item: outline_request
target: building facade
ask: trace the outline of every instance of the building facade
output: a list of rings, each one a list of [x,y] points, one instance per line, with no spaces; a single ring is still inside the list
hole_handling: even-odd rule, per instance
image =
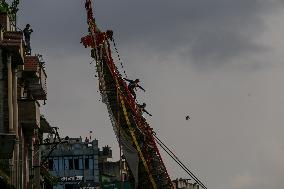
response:
[[[196,183],[192,183],[189,179],[185,179],[179,178],[181,179],[177,179],[172,181],[174,188],[175,189],[199,189],[199,185]]]
[[[27,189],[40,188],[41,181],[40,168],[40,153],[38,153],[39,148],[41,128],[40,101],[46,100],[47,89],[46,88],[46,81],[45,64],[42,60],[41,56],[37,55],[25,54],[26,45],[24,41],[22,32],[16,30],[15,15],[11,15],[1,9],[0,12],[0,142],[1,146],[0,151],[0,167],[1,177],[3,174],[9,183],[18,189]]]
[[[65,139],[57,139],[51,134],[45,140],[46,145],[42,145],[42,163],[48,169],[49,173],[55,177],[58,181],[51,185],[47,185],[43,188],[50,189],[101,189],[120,188],[131,189],[130,183],[128,182],[129,174],[128,168],[124,158],[121,161],[111,162],[107,159],[112,158],[112,151],[109,146],[104,146],[101,151],[98,147],[98,140],[90,141],[86,138],[83,142],[82,138],[70,138],[66,137]]]
[[[87,140],[83,141],[82,138],[66,138],[61,140],[61,142],[55,140],[51,137],[48,141],[51,145],[43,146],[42,155],[46,161],[47,166],[49,171],[54,177],[58,178],[58,182],[53,186],[48,186],[45,188],[60,189],[77,189],[85,187],[90,188],[96,188],[99,184],[100,180],[99,169],[99,155],[98,140],[91,141]]]

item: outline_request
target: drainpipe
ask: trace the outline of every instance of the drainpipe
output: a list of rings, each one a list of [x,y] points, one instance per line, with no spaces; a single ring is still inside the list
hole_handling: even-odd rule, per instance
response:
[[[14,161],[15,169],[15,176],[16,188],[18,188],[20,189],[19,182],[19,145],[19,139],[18,122],[18,106],[17,83],[17,68],[14,68],[12,72],[13,73],[12,75],[13,95],[13,128],[16,135],[15,150],[15,157]]]

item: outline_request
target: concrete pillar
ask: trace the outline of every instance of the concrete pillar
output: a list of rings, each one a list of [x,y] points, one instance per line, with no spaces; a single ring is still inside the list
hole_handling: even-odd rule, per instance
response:
[[[14,130],[13,119],[14,121],[13,112],[13,81],[12,64],[12,59],[11,54],[7,53],[7,63],[8,87],[8,106],[9,128],[9,133],[15,133]],[[11,182],[16,188],[16,178],[15,161],[15,154],[14,152],[12,159],[10,160],[11,174]]]
[[[35,188],[34,188],[34,171],[33,166],[34,166],[33,162],[34,150],[33,141],[31,140],[27,141],[29,142],[28,157],[28,167],[30,171],[29,173],[28,171],[27,177],[31,176],[29,175],[33,175],[33,177],[31,179],[29,178],[29,189],[37,189]]]
[[[8,52],[7,57],[7,66],[8,70],[7,68],[8,74],[8,110],[9,114],[8,112],[9,118],[9,133],[14,133],[13,122],[13,90],[12,83],[13,85],[12,79],[13,81],[12,76],[12,62],[11,58],[12,59],[10,54]]]
[[[35,140],[33,146],[34,144],[34,152],[33,156],[34,160],[34,180],[35,188],[40,188],[40,154],[41,156],[40,152],[39,141],[38,135],[39,137],[39,132],[37,128],[35,131]]]
[[[3,31],[1,29],[0,34],[0,40],[3,40]]]
[[[24,185],[23,186],[24,178],[24,171],[23,173],[24,169],[24,139],[22,129],[23,128],[19,127],[19,188],[22,189],[23,189]]]
[[[19,163],[19,139],[18,122],[18,103],[17,86],[17,68],[14,68],[12,71],[12,76],[13,94],[13,128],[16,135],[16,139],[14,151],[15,156],[14,160],[15,170],[15,176],[16,188],[18,188],[20,189],[19,184]]]
[[[16,68],[12,70],[12,96],[13,100],[12,98],[13,106],[13,130],[17,133],[15,133],[18,138],[18,103],[17,86],[18,85],[17,78],[17,68]]]

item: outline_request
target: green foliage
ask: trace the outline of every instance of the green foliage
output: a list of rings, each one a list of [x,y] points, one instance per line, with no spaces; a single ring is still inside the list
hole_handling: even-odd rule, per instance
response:
[[[7,178],[8,181],[9,179],[8,175],[10,175],[10,173],[9,160],[1,160],[0,163],[0,176],[2,176],[6,178]]]
[[[44,182],[46,185],[51,186],[56,185],[58,182],[58,178],[52,175],[47,171],[45,167],[41,167],[41,175],[43,176]]]
[[[0,175],[3,179],[8,181],[9,179],[8,175],[2,170],[1,169],[0,167]]]
[[[9,6],[6,2],[0,1],[0,13],[8,13],[9,11]]]
[[[3,188],[8,189],[15,189],[15,187],[9,184],[10,180],[9,176],[7,175],[8,173],[7,166],[1,163],[0,164],[0,188],[3,189],[1,188],[5,189]]]
[[[0,1],[0,13],[16,14],[18,11],[19,0],[14,0],[9,7],[8,3],[4,2],[5,1]]]
[[[10,13],[12,14],[16,14],[17,13],[19,9],[18,10],[19,0],[14,0],[9,8],[10,9]]]

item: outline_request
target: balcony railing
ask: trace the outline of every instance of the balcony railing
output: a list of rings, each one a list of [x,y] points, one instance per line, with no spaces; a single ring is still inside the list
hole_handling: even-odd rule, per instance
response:
[[[0,48],[4,49],[11,54],[12,58],[12,63],[18,65],[22,65],[24,62],[24,49],[23,34],[22,32],[14,31],[4,31],[6,32],[0,31]],[[3,18],[3,15],[1,15],[0,18],[0,24],[3,24],[3,19],[1,19],[2,16]]]

